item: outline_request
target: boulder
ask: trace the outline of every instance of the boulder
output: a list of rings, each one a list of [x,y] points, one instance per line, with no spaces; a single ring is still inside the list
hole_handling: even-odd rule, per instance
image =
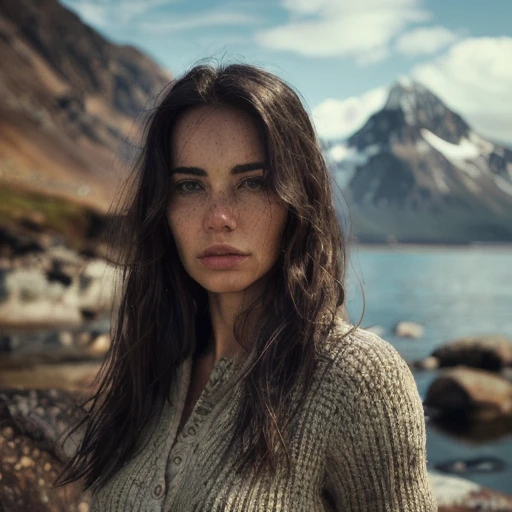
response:
[[[63,510],[74,512],[89,512],[90,492],[83,492],[80,481],[54,488],[53,484],[66,461],[76,449],[78,438],[76,432],[67,443],[62,443],[64,433],[81,419],[86,412],[77,405],[84,397],[83,393],[51,389],[47,390],[0,390],[0,472],[2,484],[0,488],[0,510],[22,510],[44,512]],[[512,510],[512,497],[459,477],[445,475],[437,471],[429,469],[428,477],[441,512],[467,512],[477,510],[501,511]]]
[[[4,390],[0,393],[0,510],[51,512],[59,510],[74,512],[88,512],[91,494],[83,492],[80,480],[54,489],[53,484],[76,445],[76,435],[61,446],[59,440],[67,428],[75,424],[84,412],[76,406],[79,396],[67,392],[54,390],[40,391],[28,391]]]
[[[78,326],[83,324],[85,320],[92,320],[110,312],[114,301],[114,292],[118,275],[115,267],[100,259],[85,260],[69,249],[62,247],[56,247],[36,255],[32,254],[17,260],[13,260],[8,268],[4,265],[0,270],[0,326],[16,328],[59,326]]]
[[[463,460],[459,459],[448,460],[441,463],[435,464],[435,468],[446,473],[451,473],[460,475],[468,473],[493,473],[502,471],[507,468],[507,462],[497,457],[489,456],[487,457],[475,457]]]
[[[7,332],[0,337],[3,353],[0,362],[0,369],[7,369],[32,368],[39,365],[74,362],[99,361],[103,359],[110,347],[110,334],[106,331],[106,327],[99,326],[96,330],[91,328],[83,329],[55,331],[53,330],[28,332]]]
[[[460,366],[444,370],[430,386],[424,402],[426,406],[436,409],[443,415],[448,416],[458,415],[477,420],[492,420],[502,416],[512,415],[512,384],[507,379],[488,371]]]
[[[486,335],[461,338],[447,342],[438,347],[431,355],[437,357],[442,367],[464,365],[494,371],[499,371],[507,366],[512,366],[512,341],[500,335]]]
[[[438,504],[438,512],[457,512],[494,511],[499,512],[512,511],[512,496],[501,492],[489,489],[469,480],[456,476],[448,476],[436,471],[429,470],[429,480]]]
[[[422,326],[418,324],[412,322],[406,321],[402,321],[397,323],[394,327],[394,335],[401,337],[407,337],[411,338],[418,339],[422,337],[424,331]]]
[[[434,370],[438,368],[439,366],[439,361],[436,357],[432,356],[429,356],[421,360],[417,361],[416,361],[412,364],[413,368],[421,370]]]

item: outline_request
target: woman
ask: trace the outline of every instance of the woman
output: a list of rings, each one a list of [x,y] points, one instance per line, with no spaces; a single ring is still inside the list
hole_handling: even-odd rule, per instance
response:
[[[136,167],[135,191],[128,193],[124,228],[112,230],[125,252],[123,290],[110,350],[101,373],[101,383],[85,419],[83,439],[68,468],[68,482],[84,477],[84,489],[93,489],[92,511],[164,510],[169,511],[437,511],[427,477],[423,407],[413,378],[404,360],[389,343],[344,321],[345,244],[333,204],[330,177],[311,123],[296,93],[278,77],[255,67],[240,64],[225,66],[197,66],[174,82],[149,119],[144,148]]]

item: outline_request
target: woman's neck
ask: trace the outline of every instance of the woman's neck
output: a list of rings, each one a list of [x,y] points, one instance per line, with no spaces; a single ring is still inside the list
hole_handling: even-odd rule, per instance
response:
[[[236,317],[249,306],[253,307],[247,320],[250,333],[256,326],[262,310],[261,303],[254,305],[252,303],[257,297],[257,291],[253,288],[249,295],[249,290],[235,293],[208,293],[209,308],[212,330],[212,338],[210,341],[209,351],[213,351],[215,363],[222,357],[235,358],[240,358],[247,355],[249,347],[242,347],[235,338],[234,327]]]

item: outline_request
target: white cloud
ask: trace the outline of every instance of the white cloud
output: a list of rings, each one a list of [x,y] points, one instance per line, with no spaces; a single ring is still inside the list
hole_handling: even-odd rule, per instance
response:
[[[399,36],[395,44],[396,51],[409,56],[425,55],[434,53],[457,40],[460,36],[442,26],[434,26],[432,27],[420,27],[409,31]]]
[[[83,21],[95,27],[104,28],[115,25],[128,23],[151,11],[155,8],[168,3],[171,0],[60,0],[64,5],[78,14]]]
[[[339,56],[354,57],[361,65],[384,59],[388,54],[391,40],[411,23],[428,20],[430,15],[418,7],[421,0],[283,0],[283,5],[290,13],[290,22],[265,30],[257,32],[255,36],[257,42],[266,48],[291,51],[309,57],[330,57]]]
[[[414,67],[412,71],[412,76],[429,88],[452,108],[465,118],[480,133],[501,141],[512,142],[512,104],[510,91],[512,90],[512,37],[487,38],[468,38],[454,45],[443,55],[431,61]]]
[[[138,28],[143,31],[149,32],[153,34],[162,34],[166,33],[205,27],[234,25],[238,26],[243,25],[250,25],[260,22],[259,18],[242,13],[230,12],[224,12],[216,11],[214,12],[205,12],[186,17],[174,17],[170,20],[160,19],[162,20],[145,21],[138,24]]]
[[[326,139],[345,138],[361,127],[372,114],[382,108],[386,102],[388,90],[385,86],[368,91],[360,96],[343,99],[327,99],[313,109],[312,115],[315,126],[320,137]]]

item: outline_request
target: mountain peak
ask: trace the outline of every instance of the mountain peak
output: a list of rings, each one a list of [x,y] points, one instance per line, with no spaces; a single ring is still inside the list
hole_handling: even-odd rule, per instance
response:
[[[418,124],[418,118],[421,111],[430,113],[443,114],[447,109],[440,99],[424,86],[418,82],[406,77],[402,77],[394,83],[390,89],[386,103],[384,107],[385,110],[400,110],[404,112],[406,120],[408,124]]]

